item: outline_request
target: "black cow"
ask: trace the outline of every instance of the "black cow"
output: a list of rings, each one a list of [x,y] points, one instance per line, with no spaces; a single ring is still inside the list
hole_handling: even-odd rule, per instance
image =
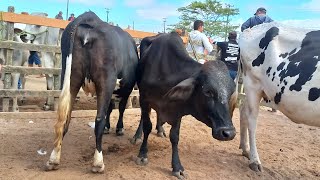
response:
[[[96,147],[92,170],[94,172],[104,172],[104,167],[101,143],[103,133],[106,123],[106,118],[108,119],[112,109],[110,104],[112,95],[116,85],[117,78],[121,79],[120,84],[120,88],[115,92],[121,99],[119,106],[120,115],[117,127],[117,132],[121,134],[123,126],[122,118],[128,98],[136,82],[136,69],[138,62],[138,55],[134,40],[129,34],[118,27],[112,26],[102,21],[92,12],[86,12],[77,18],[67,26],[62,36],[61,46],[62,54],[62,79],[61,86],[63,86],[59,101],[58,112],[58,120],[55,126],[56,137],[55,138],[55,146],[47,163],[47,170],[56,169],[60,162],[60,158],[62,139],[67,132],[71,116],[72,105],[81,86],[82,86],[85,92],[89,92],[97,95],[97,114],[95,122]]]
[[[180,125],[182,116],[190,114],[208,126],[212,128],[212,136],[216,139],[224,141],[231,140],[235,137],[236,132],[231,120],[236,100],[236,85],[229,75],[227,68],[222,61],[211,61],[202,65],[190,58],[184,47],[182,40],[177,33],[173,32],[169,34],[163,34],[153,37],[144,38],[141,43],[140,51],[141,55],[137,70],[137,82],[140,94],[141,118],[144,135],[144,137],[136,163],[139,164],[147,164],[147,142],[152,126],[149,115],[151,108],[154,109],[159,117],[160,124],[167,122],[172,126],[170,132],[170,139],[172,146],[172,162],[173,174],[179,178],[184,178],[184,169],[180,161],[178,153],[178,146]],[[139,138],[139,131],[137,134],[134,138]]]

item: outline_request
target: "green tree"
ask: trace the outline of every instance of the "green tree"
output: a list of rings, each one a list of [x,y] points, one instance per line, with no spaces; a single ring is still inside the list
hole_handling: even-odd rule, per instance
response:
[[[194,28],[190,26],[196,19],[203,20],[205,24],[204,28],[206,35],[213,37],[216,36],[223,37],[227,37],[228,32],[234,30],[238,27],[230,24],[233,16],[239,14],[239,9],[235,8],[231,5],[222,3],[217,0],[206,0],[205,2],[195,1],[188,5],[184,7],[178,8],[178,10],[181,14],[179,18],[180,20],[178,23],[170,26],[170,30],[179,28],[181,29],[185,29],[190,32]]]

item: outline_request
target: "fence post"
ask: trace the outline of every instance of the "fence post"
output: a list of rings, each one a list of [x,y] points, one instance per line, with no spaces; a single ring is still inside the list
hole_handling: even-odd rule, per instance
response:
[[[56,53],[55,56],[54,68],[60,68],[61,60],[61,55],[60,53]],[[54,90],[59,90],[60,88],[60,79],[59,77],[61,76],[57,75],[54,75]],[[58,103],[59,97],[54,97],[54,102],[53,109],[55,112],[58,108]]]
[[[9,41],[13,41],[14,33],[14,23],[8,22],[7,23],[6,40]],[[12,79],[11,73],[5,73],[4,76],[4,89],[10,89],[12,85]],[[12,63],[13,49],[6,49],[5,59],[6,59],[5,65],[12,65]],[[4,97],[3,100],[3,112],[8,112],[9,110],[9,106],[10,98],[8,97]],[[8,12],[14,12],[14,8],[13,6],[9,6],[8,8]]]

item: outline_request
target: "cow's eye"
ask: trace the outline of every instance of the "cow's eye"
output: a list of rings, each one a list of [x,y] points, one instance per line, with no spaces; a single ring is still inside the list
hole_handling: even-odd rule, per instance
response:
[[[208,97],[212,98],[214,95],[214,93],[210,90],[204,90],[204,94],[207,98]]]

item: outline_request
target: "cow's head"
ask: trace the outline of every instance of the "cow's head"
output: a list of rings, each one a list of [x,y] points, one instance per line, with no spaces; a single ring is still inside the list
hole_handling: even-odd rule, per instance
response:
[[[30,41],[35,44],[44,44],[44,43],[46,36],[46,32],[48,31],[48,27],[38,25],[34,25],[28,24],[27,26],[26,24],[25,30],[26,34],[24,38],[29,41]],[[45,13],[31,13],[32,17],[33,16],[47,17],[47,14]]]
[[[188,101],[193,108],[192,110],[192,115],[205,124],[212,128],[212,135],[215,139],[222,140],[232,140],[235,136],[236,132],[232,122],[232,115],[235,105],[235,84],[228,72],[227,68],[222,61],[209,61],[203,65],[201,71],[197,74],[181,82],[171,89],[167,94],[168,97],[174,100],[181,100]]]

